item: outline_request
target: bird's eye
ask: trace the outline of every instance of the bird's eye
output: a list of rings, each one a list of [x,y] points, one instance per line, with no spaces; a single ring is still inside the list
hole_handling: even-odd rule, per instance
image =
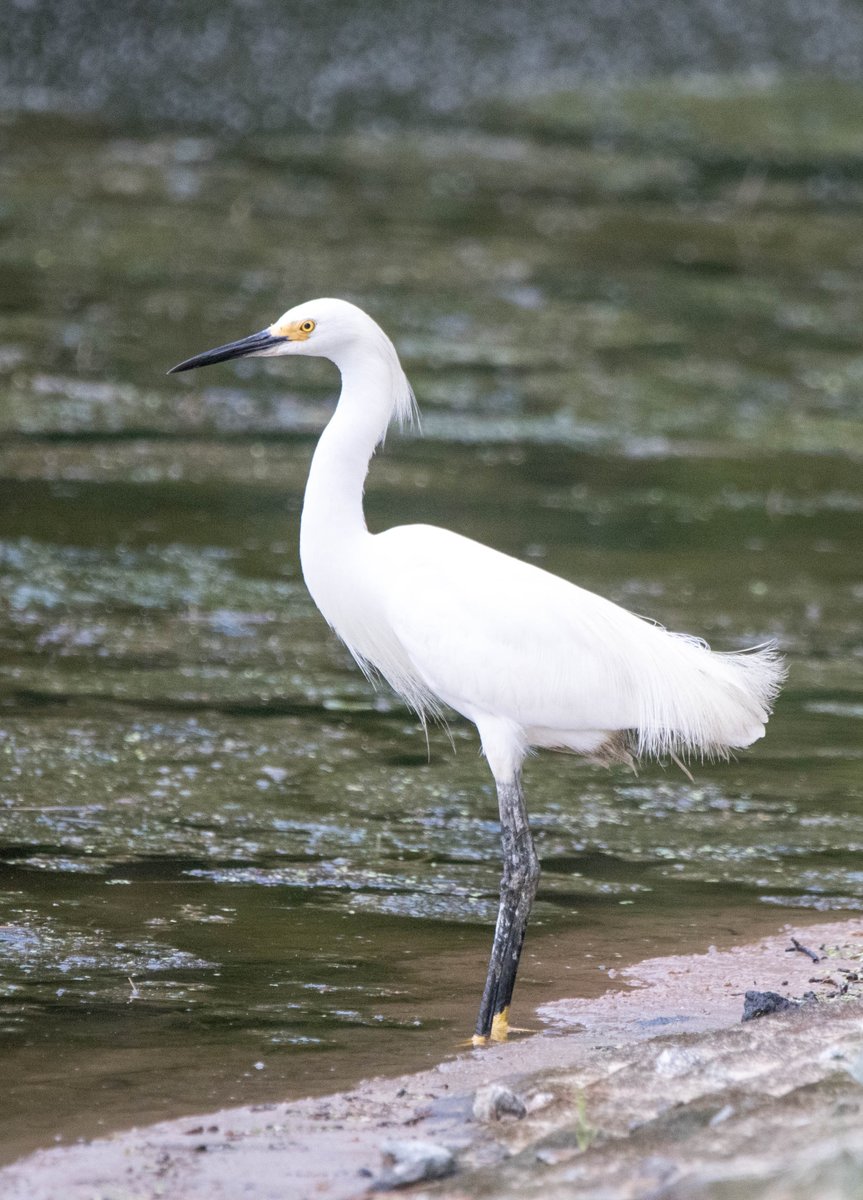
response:
[[[315,328],[315,322],[312,320],[305,320],[300,324],[299,328],[302,333],[310,334]]]

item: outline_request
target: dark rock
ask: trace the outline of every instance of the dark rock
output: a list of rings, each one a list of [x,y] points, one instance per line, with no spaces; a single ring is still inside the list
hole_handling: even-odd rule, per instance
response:
[[[775,992],[767,991],[763,992],[752,990],[745,992],[744,1008],[742,1021],[748,1021],[768,1015],[799,1008],[799,1002],[790,1000]]]

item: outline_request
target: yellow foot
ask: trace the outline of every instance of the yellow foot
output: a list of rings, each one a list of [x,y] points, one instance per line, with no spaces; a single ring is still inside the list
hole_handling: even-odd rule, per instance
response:
[[[500,1012],[494,1015],[490,1036],[491,1041],[496,1042],[503,1042],[507,1040],[509,1029],[509,1022],[508,1018],[509,1010],[509,1005]]]
[[[473,1047],[482,1047],[492,1042],[505,1042],[510,1033],[530,1033],[530,1030],[510,1026],[508,1018],[509,1008],[508,1006],[494,1016],[489,1036],[475,1034],[472,1039]]]
[[[501,1043],[507,1041],[510,1034],[535,1034],[536,1030],[523,1027],[510,1026],[508,1017],[509,1013],[509,1005],[494,1016],[490,1033],[489,1035],[482,1035],[474,1034],[470,1041],[460,1044],[465,1045],[471,1045],[475,1048],[480,1048],[486,1046],[490,1043]]]

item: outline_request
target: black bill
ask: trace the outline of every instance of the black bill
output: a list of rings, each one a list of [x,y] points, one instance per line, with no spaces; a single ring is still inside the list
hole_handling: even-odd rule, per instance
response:
[[[181,372],[237,358],[256,354],[276,346],[288,339],[276,336],[265,330],[234,342],[220,346],[190,358],[171,368],[168,374]]]

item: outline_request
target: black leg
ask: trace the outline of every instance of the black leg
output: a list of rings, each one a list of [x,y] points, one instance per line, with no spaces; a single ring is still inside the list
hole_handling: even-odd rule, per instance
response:
[[[483,1045],[490,1039],[505,1040],[508,1029],[508,1014],[528,919],[536,892],[540,868],[529,827],[520,778],[497,785],[500,813],[503,868],[500,890],[500,904],[487,978],[473,1040],[475,1045]]]

